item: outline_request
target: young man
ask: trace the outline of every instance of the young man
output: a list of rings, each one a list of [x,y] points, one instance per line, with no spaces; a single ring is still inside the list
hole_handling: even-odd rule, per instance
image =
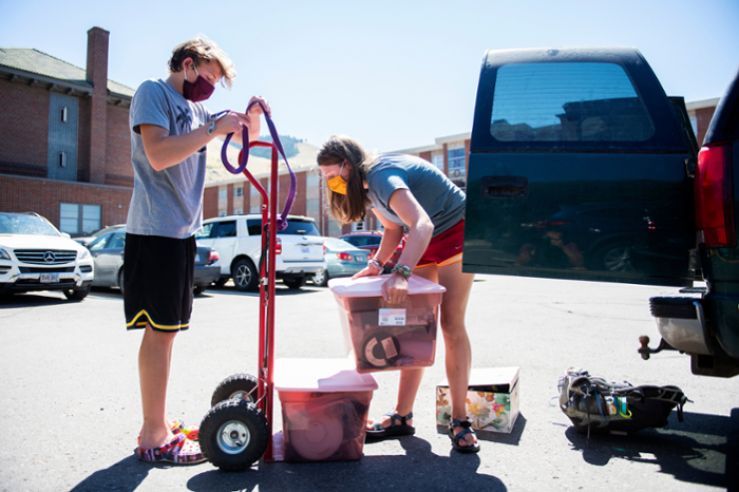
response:
[[[142,83],[133,96],[130,112],[132,163],[134,170],[134,187],[128,215],[124,262],[124,300],[127,329],[145,329],[138,358],[143,417],[136,454],[142,461],[181,464],[201,463],[205,459],[196,440],[178,424],[169,423],[166,414],[166,395],[174,336],[180,331],[188,328],[193,296],[192,285],[195,248],[194,234],[201,227],[206,163],[206,144],[216,137],[232,133],[240,140],[242,128],[247,126],[251,140],[259,136],[259,104],[247,114],[230,112],[215,119],[201,103],[209,97],[219,81],[230,87],[235,74],[232,62],[216,44],[206,39],[196,38],[175,47],[169,63],[170,74],[166,80],[149,80]]]

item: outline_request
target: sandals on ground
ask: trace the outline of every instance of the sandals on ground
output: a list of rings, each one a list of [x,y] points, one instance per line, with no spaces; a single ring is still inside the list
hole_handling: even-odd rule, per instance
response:
[[[475,435],[475,431],[471,427],[471,423],[469,420],[453,419],[449,425],[449,434],[452,444],[454,450],[461,453],[475,453],[479,452],[480,448],[479,444],[467,444],[461,445],[460,442],[467,442],[464,437],[470,434]],[[455,434],[453,428],[461,426],[462,430]]]
[[[395,412],[384,414],[390,418],[390,425],[384,428],[381,422],[377,422],[370,428],[366,430],[365,442],[369,443],[382,441],[387,439],[413,435],[415,434],[415,428],[407,423],[413,416],[412,411],[403,416]]]
[[[206,459],[201,450],[198,442],[189,439],[181,432],[174,436],[172,440],[160,447],[144,449],[138,446],[134,451],[139,460],[149,463],[159,464],[192,465],[204,462]]]

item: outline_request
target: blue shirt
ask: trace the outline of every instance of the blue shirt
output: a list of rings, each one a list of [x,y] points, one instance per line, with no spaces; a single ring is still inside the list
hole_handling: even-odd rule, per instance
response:
[[[367,173],[368,195],[373,207],[391,222],[408,227],[389,207],[390,196],[397,190],[406,189],[410,191],[430,218],[434,226],[433,237],[449,229],[464,218],[466,194],[437,168],[421,158],[409,155],[389,153],[379,155]]]
[[[127,219],[127,233],[160,236],[183,239],[192,236],[202,225],[203,196],[206,167],[205,146],[176,165],[160,171],[154,170],[146,156],[140,132],[140,125],[147,124],[161,127],[169,131],[169,135],[184,135],[207,123],[210,115],[202,104],[188,101],[164,80],[147,80],[141,84],[133,96],[129,116],[131,135],[132,164],[134,172],[134,186]]]

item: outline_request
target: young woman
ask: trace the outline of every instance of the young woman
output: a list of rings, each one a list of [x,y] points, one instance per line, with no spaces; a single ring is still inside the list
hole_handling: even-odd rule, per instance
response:
[[[384,298],[391,304],[402,303],[407,295],[409,276],[417,275],[443,285],[446,289],[441,306],[441,326],[446,348],[446,369],[452,401],[452,420],[449,431],[454,450],[471,454],[480,450],[466,414],[465,401],[471,362],[471,350],[464,321],[473,275],[462,272],[461,266],[464,220],[465,194],[434,166],[418,157],[398,154],[383,154],[370,158],[360,144],[348,137],[334,135],[324,144],[317,157],[320,171],[327,182],[328,198],[333,215],[344,224],[364,219],[366,210],[370,207],[385,229],[377,253],[354,278],[381,274],[385,263],[392,255],[406,230],[406,244],[393,273],[383,285]],[[367,442],[414,434],[412,407],[423,376],[423,368],[410,368],[401,370],[396,409],[367,428]]]

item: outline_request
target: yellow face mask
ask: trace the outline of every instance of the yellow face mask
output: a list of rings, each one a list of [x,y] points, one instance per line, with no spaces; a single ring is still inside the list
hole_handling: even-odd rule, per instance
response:
[[[342,163],[339,174],[327,180],[327,185],[332,192],[343,195],[347,195],[347,182],[340,174],[343,169],[344,163]]]

